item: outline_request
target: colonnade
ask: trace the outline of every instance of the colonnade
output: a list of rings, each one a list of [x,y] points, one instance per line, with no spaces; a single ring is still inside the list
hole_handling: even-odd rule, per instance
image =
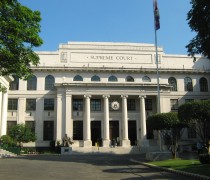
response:
[[[64,101],[61,100],[61,95],[57,94],[57,119],[56,134],[56,138],[57,140],[62,139],[63,134],[68,134],[71,138],[73,135],[73,123],[72,96],[74,95],[69,95],[67,92],[65,95]],[[83,129],[83,137],[84,147],[88,147],[92,146],[91,135],[91,99],[92,95],[87,94],[83,96],[84,98],[84,104]],[[102,123],[103,123],[102,137],[103,143],[103,147],[109,147],[110,145],[110,130],[109,126],[110,121],[109,110],[109,101],[110,95],[102,95],[103,99],[103,119]],[[128,137],[128,120],[127,101],[128,95],[121,95],[122,103],[122,107],[121,126],[121,146],[125,147],[129,147],[130,145],[130,141]],[[140,132],[140,137],[136,137],[139,142],[136,142],[141,145],[147,146],[146,139],[146,123],[145,100],[145,96],[141,95],[143,96],[139,96],[140,102],[139,117],[139,121],[137,124],[141,127],[138,127],[138,128]],[[64,111],[65,111],[63,115],[66,118],[62,118],[62,102],[64,106],[65,105]],[[66,121],[64,122],[62,124],[62,121]]]

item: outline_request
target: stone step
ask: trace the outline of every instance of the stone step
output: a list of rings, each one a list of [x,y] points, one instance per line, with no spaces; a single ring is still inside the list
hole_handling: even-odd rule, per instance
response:
[[[146,152],[147,151],[144,151],[138,147],[137,146],[131,147],[119,147],[121,146],[113,147],[98,147],[95,146],[91,147],[72,147],[72,151],[71,154],[84,153],[99,153],[116,154],[142,154]]]
[[[0,149],[0,158],[9,157],[16,157],[17,155],[6,150],[2,149]]]

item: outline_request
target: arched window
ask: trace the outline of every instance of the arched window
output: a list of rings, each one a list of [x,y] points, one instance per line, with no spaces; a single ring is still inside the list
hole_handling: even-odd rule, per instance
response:
[[[110,82],[117,82],[118,81],[116,76],[112,75],[108,78],[109,83]]]
[[[193,91],[192,79],[190,77],[186,77],[184,80],[184,90],[187,91]]]
[[[27,90],[36,90],[37,88],[37,80],[36,76],[33,75],[32,77],[27,80]]]
[[[54,88],[55,78],[51,75],[49,75],[45,77],[45,90],[53,90]]]
[[[13,74],[14,81],[10,82],[10,85],[9,90],[18,90],[19,88],[19,80],[18,76],[14,75]]]
[[[134,78],[131,76],[127,76],[126,78],[126,82],[134,82]]]
[[[171,91],[177,91],[177,82],[175,78],[174,77],[170,77],[168,80],[169,85],[172,86],[171,89]]]
[[[143,82],[151,82],[151,80],[148,76],[144,76],[142,79]]]
[[[208,83],[206,78],[202,77],[199,81],[200,88],[200,92],[208,92]]]
[[[83,81],[83,77],[79,75],[76,75],[73,80],[74,81]]]
[[[100,77],[96,75],[95,75],[91,77],[91,81],[100,81]]]

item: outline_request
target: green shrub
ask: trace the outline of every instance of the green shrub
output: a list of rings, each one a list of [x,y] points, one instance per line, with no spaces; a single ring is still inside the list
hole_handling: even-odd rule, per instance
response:
[[[210,164],[210,154],[200,154],[199,157],[199,161],[203,164]]]
[[[22,148],[21,149],[21,153],[24,154],[37,154],[36,149],[35,147],[24,147]]]
[[[1,145],[3,148],[6,147],[15,147],[16,146],[16,142],[9,136],[7,135],[3,135],[2,137],[1,135],[0,141]]]

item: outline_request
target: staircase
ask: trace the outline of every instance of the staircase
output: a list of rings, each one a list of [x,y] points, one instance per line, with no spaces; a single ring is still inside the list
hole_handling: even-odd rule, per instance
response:
[[[0,150],[0,158],[12,157],[16,157],[17,155],[8,151],[1,149]]]
[[[72,147],[72,151],[71,154],[77,154],[88,153],[95,154],[99,153],[110,154],[144,154],[145,152],[140,149],[138,149],[140,148],[136,146],[128,147],[123,147],[119,146],[113,147],[100,147],[94,146],[92,147],[86,147],[88,148],[82,147]]]

